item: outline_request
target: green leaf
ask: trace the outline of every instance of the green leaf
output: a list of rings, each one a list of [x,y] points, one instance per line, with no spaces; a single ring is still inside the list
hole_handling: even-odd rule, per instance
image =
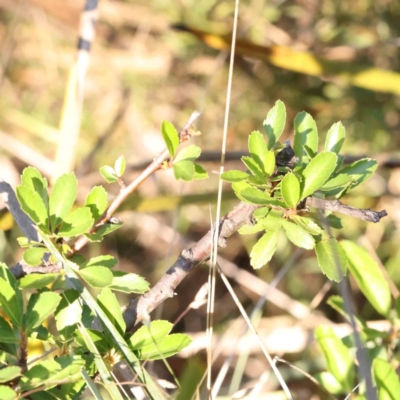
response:
[[[104,332],[100,332],[96,330],[86,328],[86,332],[89,336],[92,342],[93,342],[99,353],[104,353],[110,350],[110,346],[105,338],[106,336]],[[84,346],[84,348],[88,348],[85,341],[82,336],[81,332],[77,331],[73,334],[77,342],[80,346]]]
[[[20,367],[16,366],[9,366],[0,370],[0,383],[4,383],[14,379],[22,375],[22,371]]]
[[[261,231],[265,229],[261,221],[259,221],[255,224],[251,225],[244,225],[237,231],[242,235],[253,234]]]
[[[106,166],[102,166],[99,171],[103,178],[109,183],[119,182],[118,181],[118,177],[115,171],[111,166],[105,165]]]
[[[19,334],[17,330],[14,331],[13,329],[7,321],[0,315],[0,330],[1,334],[0,339],[0,343],[18,343],[21,339]]]
[[[108,286],[112,283],[113,278],[113,274],[108,268],[99,266],[95,266],[93,267],[88,267],[77,271],[82,278],[91,286],[95,288],[104,288]]]
[[[42,226],[42,228],[48,228],[48,214],[47,209],[39,193],[35,192],[27,186],[18,186],[16,191],[17,197],[23,211],[36,223]]]
[[[97,299],[98,303],[112,323],[117,328],[121,335],[124,335],[126,329],[126,325],[121,311],[121,307],[118,302],[115,295],[109,288],[104,288],[101,292]]]
[[[192,181],[194,178],[195,170],[195,166],[193,162],[191,161],[183,160],[185,161],[180,161],[173,164],[173,169],[176,180],[181,179],[185,181]]]
[[[296,176],[292,173],[287,173],[281,182],[281,193],[284,200],[288,207],[292,208],[296,207],[300,199],[300,184]]]
[[[390,363],[382,359],[377,358],[373,360],[373,372],[375,380],[378,390],[378,396],[379,400],[394,400],[398,398],[400,391],[400,383],[399,378],[396,371]]]
[[[277,210],[273,210],[271,209],[267,216],[264,219],[260,220],[260,222],[264,228],[268,231],[274,231],[278,230],[282,227],[283,213],[282,211]]]
[[[195,172],[193,176],[193,179],[196,180],[207,179],[208,177],[208,173],[198,164],[194,163]]]
[[[119,223],[105,223],[98,229],[96,233],[99,235],[104,236],[120,228],[123,224],[122,222],[117,222]]]
[[[317,243],[315,249],[317,260],[322,272],[331,280],[338,282],[346,275],[347,265],[347,259],[346,254],[336,239],[330,238],[329,240],[325,240]]]
[[[255,161],[262,171],[264,174],[265,172],[264,165],[264,161],[266,158],[269,151],[267,147],[267,144],[262,134],[258,131],[253,131],[249,136],[248,141],[248,145],[249,151],[251,158]]]
[[[0,276],[0,305],[2,308],[5,315],[10,319],[14,326],[20,328],[22,324],[22,314],[23,312],[21,299],[17,295],[16,290],[11,286],[12,285]]]
[[[177,155],[174,160],[174,164],[180,161],[194,161],[199,157],[201,153],[201,149],[198,146],[194,145],[189,145],[181,150]]]
[[[348,261],[348,267],[355,279],[361,291],[375,309],[381,314],[385,316],[388,316],[391,304],[391,296],[389,286],[382,273],[379,267],[372,257],[363,249],[351,241],[346,241],[341,241],[341,245],[346,253]]]
[[[256,188],[255,188],[244,182],[237,182],[232,184],[232,187],[236,195],[239,199],[248,203],[255,204],[266,204],[280,206],[285,206],[284,203],[271,197],[266,193]]]
[[[304,179],[303,183],[301,199],[303,199],[313,193],[321,187],[328,179],[331,175],[335,168],[337,157],[336,153],[328,152],[322,152],[315,156],[310,162],[304,170],[302,174]]]
[[[22,257],[26,264],[30,265],[31,266],[37,266],[42,264],[43,263],[42,258],[43,258],[45,253],[49,253],[47,249],[42,247],[34,247],[28,249],[24,252]]]
[[[315,241],[313,237],[306,231],[296,224],[282,219],[282,225],[284,229],[286,235],[291,242],[297,246],[301,248],[308,249],[313,249],[315,246]]]
[[[47,210],[49,203],[48,194],[47,187],[48,189],[48,184],[46,179],[42,177],[41,173],[37,169],[33,167],[28,167],[23,170],[21,177],[21,185],[28,187],[34,192],[37,192],[43,201],[43,202]]]
[[[121,177],[123,174],[125,170],[126,164],[125,158],[122,156],[120,156],[115,162],[114,166],[114,170],[116,174],[117,177]]]
[[[72,326],[80,322],[82,318],[82,306],[80,302],[79,295],[78,291],[72,289],[68,289],[62,293],[60,302],[55,312],[56,325],[59,332],[67,327]]]
[[[173,324],[167,321],[163,320],[156,320],[150,322],[150,327],[144,326],[140,327],[130,338],[128,342],[132,350],[138,350],[151,344],[159,342],[167,336],[171,331],[173,327]]]
[[[19,396],[14,390],[7,386],[1,385],[0,386],[0,398],[3,400],[15,400],[19,398]]]
[[[315,157],[318,149],[318,133],[315,121],[314,120],[311,115],[303,111],[298,114],[295,118],[294,123],[294,127],[295,133],[293,149],[295,153],[295,155],[299,158],[299,162],[305,164],[307,157],[307,153],[310,154],[311,158]]]
[[[323,373],[318,373],[314,376],[315,378],[329,393],[338,395],[339,394],[344,393],[344,390],[342,386],[335,378],[331,373],[327,372],[321,372]]]
[[[63,237],[72,237],[80,235],[86,232],[91,229],[94,223],[90,209],[87,207],[83,207],[77,209],[67,216],[64,220],[57,234],[58,236]]]
[[[118,260],[110,255],[104,255],[100,256],[94,257],[89,260],[81,265],[81,268],[84,268],[94,266],[101,266],[109,268],[113,268],[118,262]]]
[[[320,235],[322,232],[322,228],[311,219],[310,218],[297,215],[295,215],[291,217],[292,220],[303,229],[312,235]]]
[[[221,179],[222,179],[229,182],[239,182],[245,180],[249,177],[249,174],[245,172],[238,170],[232,170],[225,172],[221,175]]]
[[[41,325],[44,320],[51,314],[55,311],[61,299],[60,295],[56,293],[52,292],[42,292],[44,293],[35,294],[31,296],[28,304],[27,311],[25,315],[25,324],[27,332],[32,332],[36,328]]]
[[[345,129],[342,123],[340,121],[338,122],[333,124],[331,128],[329,130],[326,139],[325,144],[325,148],[324,146],[325,151],[330,151],[339,154],[345,139]]]
[[[263,122],[263,126],[268,138],[268,150],[272,149],[274,145],[279,139],[283,131],[285,125],[286,117],[286,111],[284,103],[281,100],[276,101],[274,106],[268,113],[266,118]]]
[[[28,275],[27,275],[20,279],[20,288],[23,289],[39,289],[43,288],[52,283],[61,275],[57,273],[49,273],[43,274],[37,273],[33,273]]]
[[[88,195],[85,202],[85,207],[88,207],[90,210],[94,219],[97,220],[103,213],[107,207],[107,193],[102,186],[95,186]]]
[[[61,176],[56,182],[50,195],[49,208],[50,219],[52,230],[53,232],[61,221],[68,215],[71,210],[76,198],[77,194],[77,179],[73,173],[69,173]]]
[[[376,161],[369,158],[364,158],[347,166],[340,170],[338,174],[327,182],[321,189],[325,191],[335,189],[339,187],[343,187],[350,182],[349,189],[350,190],[354,188],[369,179],[374,173],[379,164]]]
[[[178,133],[173,124],[167,121],[163,121],[161,127],[162,135],[167,148],[172,159],[175,155],[180,142]]]
[[[165,339],[155,344],[151,344],[139,350],[139,358],[142,360],[156,360],[166,358],[172,356],[176,354],[184,348],[188,346],[192,341],[188,335],[184,334],[171,334],[173,335],[168,335]]]
[[[331,327],[323,326],[319,326],[315,331],[315,337],[323,353],[326,363],[327,369],[341,385],[343,390],[342,393],[351,391],[354,387],[355,365],[353,358],[349,350],[336,335]]]
[[[277,248],[278,237],[279,235],[279,230],[271,231],[264,234],[253,247],[250,256],[250,262],[251,266],[255,269],[259,269],[270,261]]]
[[[247,167],[254,176],[256,176],[261,183],[265,183],[265,178],[262,170],[260,166],[256,160],[251,157],[245,156],[244,155],[241,159],[242,161]]]
[[[264,170],[265,174],[269,177],[270,176],[274,173],[275,169],[275,155],[274,151],[269,151],[264,159]]]
[[[109,286],[109,288],[118,291],[128,293],[143,293],[149,290],[149,283],[145,279],[138,275],[133,273],[126,273],[119,271],[113,271],[113,277],[112,282]]]

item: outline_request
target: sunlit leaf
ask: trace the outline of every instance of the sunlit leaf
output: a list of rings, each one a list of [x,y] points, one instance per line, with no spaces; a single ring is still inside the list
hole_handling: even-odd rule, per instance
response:
[[[176,156],[174,160],[174,164],[181,161],[185,160],[186,161],[194,161],[200,156],[201,152],[201,148],[195,145],[189,145],[181,150]]]
[[[27,275],[20,279],[20,287],[23,289],[40,289],[54,282],[60,275],[61,274],[53,273],[49,273],[43,274],[37,273],[33,273],[28,275]]]
[[[265,182],[264,174],[262,168],[258,163],[256,160],[251,157],[245,156],[244,155],[241,159],[242,161],[246,166],[252,174],[258,178],[260,182]]]
[[[82,307],[81,303],[79,299],[79,295],[78,291],[71,289],[63,291],[61,296],[61,300],[55,312],[56,325],[59,332],[67,327],[72,326],[80,322],[82,318]]]
[[[378,390],[378,396],[379,400],[392,400],[397,399],[400,393],[400,383],[398,375],[396,371],[390,363],[382,359],[377,358],[373,360],[373,373]]]
[[[193,179],[196,180],[206,179],[208,178],[208,174],[203,168],[203,167],[196,163],[194,163],[195,172],[193,176]]]
[[[268,113],[266,118],[263,122],[263,126],[268,138],[268,150],[271,150],[276,142],[278,141],[283,131],[285,125],[286,119],[286,110],[285,106],[283,102],[277,99],[274,106]]]
[[[295,215],[290,218],[294,221],[294,222],[306,231],[312,235],[317,235],[321,234],[322,230],[320,226],[311,219],[310,218],[297,215]]]
[[[109,286],[112,282],[113,278],[113,274],[108,268],[99,266],[94,266],[92,267],[88,267],[77,271],[82,278],[91,286],[95,288],[103,288]]]
[[[278,238],[279,234],[279,230],[271,231],[264,234],[253,247],[250,256],[250,263],[254,269],[259,269],[270,261],[277,248]]]
[[[111,166],[105,165],[106,166],[102,166],[99,171],[103,178],[109,183],[119,182],[118,181],[118,177],[116,174],[115,170]]]
[[[47,181],[36,168],[29,166],[23,170],[21,177],[21,185],[28,187],[34,192],[37,192],[43,201],[46,208],[48,208],[49,201],[48,194],[48,185]]]
[[[188,346],[192,341],[188,335],[184,334],[171,334],[164,339],[160,341],[155,344],[153,343],[145,347],[141,348],[138,352],[139,358],[142,360],[156,360],[166,358],[176,354],[184,348]]]
[[[126,164],[125,158],[122,156],[120,156],[115,162],[114,166],[114,170],[117,176],[117,177],[121,177],[123,174],[125,170]]]
[[[150,327],[144,326],[140,327],[130,338],[128,342],[132,350],[136,350],[161,341],[163,339],[170,333],[173,327],[173,324],[167,321],[161,320],[157,320],[152,322],[151,320]]]
[[[313,193],[321,187],[327,180],[331,175],[335,168],[336,164],[337,155],[332,152],[322,152],[315,156],[310,162],[304,170],[302,174],[304,180],[302,184],[302,189],[301,200]]]
[[[62,237],[72,237],[77,236],[86,232],[92,228],[94,221],[92,217],[92,213],[88,207],[82,207],[74,211],[65,218],[57,234]]]
[[[31,266],[36,266],[42,264],[43,262],[42,260],[46,251],[48,254],[48,249],[41,247],[33,247],[28,249],[24,252],[22,257],[26,264],[30,265]]]
[[[292,173],[287,173],[281,182],[281,193],[284,200],[288,207],[292,208],[296,207],[300,199],[300,184],[296,176]]]
[[[109,288],[118,291],[128,293],[143,293],[149,290],[149,283],[142,277],[136,274],[132,273],[126,273],[119,271],[113,271],[113,278]]]
[[[97,297],[97,301],[100,306],[104,312],[113,324],[119,331],[122,336],[125,333],[126,325],[122,315],[121,308],[114,293],[108,288],[104,288],[101,292],[99,296]]]
[[[171,158],[173,158],[179,145],[179,138],[178,133],[176,129],[173,125],[173,124],[167,121],[163,121],[161,127],[162,135],[167,148]]]
[[[4,313],[11,321],[17,328],[21,327],[22,321],[22,303],[18,297],[14,288],[4,279],[0,276],[0,305]]]
[[[53,231],[59,224],[69,213],[75,201],[77,194],[77,179],[73,173],[68,173],[70,174],[65,174],[58,178],[53,188],[50,196],[49,205],[49,212],[51,225]]]
[[[315,331],[315,337],[323,353],[325,360],[327,369],[339,383],[342,387],[342,393],[351,391],[354,387],[355,365],[353,358],[349,350],[336,335],[331,327],[325,326],[319,326]]]
[[[322,272],[331,280],[338,282],[346,275],[347,265],[347,259],[346,254],[336,239],[332,238],[317,243],[315,249],[319,266],[320,266]]]
[[[303,111],[297,114],[294,121],[294,130],[295,132],[293,149],[296,155],[299,159],[299,163],[304,163],[308,152],[312,158],[316,155],[318,148],[318,133],[315,121],[314,120],[311,115]]]
[[[247,179],[250,176],[247,173],[239,170],[232,170],[224,172],[221,176],[221,180],[222,179],[229,182],[239,182]]]
[[[315,246],[315,240],[312,235],[311,235],[306,231],[296,224],[285,220],[283,220],[282,223],[285,233],[288,238],[292,243],[301,248],[308,249],[313,249]]]
[[[107,193],[102,186],[94,186],[88,195],[85,202],[85,207],[88,207],[90,210],[94,219],[96,220],[102,215],[105,210],[107,206]]]
[[[35,192],[27,186],[18,186],[16,192],[17,197],[22,209],[35,223],[40,224],[42,228],[46,229],[48,225],[48,214],[47,209],[39,193]]]
[[[373,258],[363,249],[356,244],[350,241],[344,240],[341,244],[346,253],[348,261],[348,267],[351,273],[354,277],[361,291],[375,309],[381,314],[387,316],[390,310],[391,304],[391,295],[388,283],[385,279],[381,270]]]
[[[193,162],[188,160],[182,160],[184,161],[174,162],[173,167],[174,174],[176,179],[181,179],[185,181],[190,181],[194,179],[195,170],[195,166]]]
[[[249,152],[251,157],[257,164],[261,170],[265,174],[266,172],[264,166],[264,162],[269,152],[266,141],[261,133],[257,131],[253,131],[249,136],[248,140],[248,144]]]
[[[336,152],[334,153],[339,154],[345,139],[345,129],[342,123],[340,121],[338,122],[333,124],[331,128],[329,130],[326,138],[324,150],[327,151]]]

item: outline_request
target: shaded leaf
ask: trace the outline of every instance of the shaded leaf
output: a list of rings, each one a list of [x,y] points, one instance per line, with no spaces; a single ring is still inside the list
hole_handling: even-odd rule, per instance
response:
[[[283,102],[277,99],[274,106],[268,113],[266,118],[263,122],[263,126],[268,138],[268,149],[271,150],[276,142],[278,141],[283,131],[285,125],[286,119],[286,110],[285,106]]]
[[[88,207],[90,210],[94,219],[97,220],[103,213],[107,207],[107,193],[102,186],[95,186],[88,195],[85,202],[85,207]]]
[[[99,235],[104,236],[120,228],[123,224],[122,222],[117,222],[119,223],[105,223],[98,229],[96,233]]]
[[[193,176],[193,179],[196,180],[206,179],[208,178],[208,174],[203,168],[203,167],[198,164],[194,163],[195,172]]]
[[[314,120],[311,115],[303,111],[297,114],[294,121],[294,130],[295,132],[293,149],[296,155],[299,159],[299,163],[304,163],[307,157],[307,153],[310,154],[311,158],[315,157],[318,149],[318,133],[315,121]]]
[[[29,166],[23,170],[21,177],[21,185],[28,187],[34,192],[37,192],[43,201],[46,208],[48,208],[49,202],[48,194],[47,187],[48,189],[48,184],[46,179],[42,177],[41,173],[35,168]]]
[[[232,187],[235,193],[240,200],[253,204],[267,204],[285,207],[284,203],[271,197],[266,193],[244,182],[237,182],[232,184]]]
[[[336,153],[328,152],[321,152],[314,158],[310,162],[304,170],[302,174],[304,179],[302,187],[302,191],[301,200],[313,193],[321,187],[327,180],[331,175],[335,168],[337,157]]]
[[[373,360],[373,373],[378,390],[378,394],[379,400],[393,400],[397,399],[400,393],[400,383],[399,378],[396,371],[390,363],[382,359],[377,358]]]
[[[97,302],[103,310],[107,316],[120,333],[122,335],[124,334],[126,329],[126,325],[121,311],[121,307],[118,302],[115,295],[109,288],[104,288],[101,292],[97,298]]]
[[[173,124],[167,121],[163,121],[161,127],[162,135],[167,148],[172,159],[175,155],[180,142],[178,133]]]
[[[391,302],[391,295],[389,286],[375,260],[363,249],[354,243],[346,240],[341,242],[341,245],[346,253],[348,261],[348,267],[355,279],[361,291],[375,309],[382,315],[387,316],[390,310]]]
[[[42,292],[44,293],[35,294],[31,296],[25,316],[25,322],[26,330],[29,332],[33,331],[36,328],[51,314],[55,311],[61,299],[60,295],[56,293],[52,292]]]
[[[333,124],[331,128],[329,130],[326,139],[325,144],[325,148],[324,146],[325,151],[330,151],[339,154],[340,151],[344,142],[345,136],[345,129],[342,123],[340,121],[338,122]]]
[[[72,237],[80,235],[86,232],[92,228],[94,221],[92,217],[92,213],[88,207],[83,207],[77,209],[67,216],[64,220],[57,234],[58,236],[65,237]]]
[[[11,285],[11,284],[1,277],[0,278],[0,305],[2,308],[5,315],[10,319],[14,326],[20,328],[22,324],[22,314],[23,312],[21,299],[18,298],[16,291]]]
[[[17,330],[15,332],[13,329],[7,321],[0,315],[0,330],[1,334],[0,339],[0,343],[18,343],[21,339],[19,334]]]
[[[347,267],[347,259],[346,254],[336,239],[330,238],[329,240],[325,240],[317,243],[315,249],[317,257],[318,264],[320,267],[322,272],[331,280],[338,282],[346,275]]]
[[[264,234],[253,247],[250,256],[250,262],[251,266],[255,269],[259,269],[270,261],[277,248],[278,237],[279,235],[279,230],[271,231]]]

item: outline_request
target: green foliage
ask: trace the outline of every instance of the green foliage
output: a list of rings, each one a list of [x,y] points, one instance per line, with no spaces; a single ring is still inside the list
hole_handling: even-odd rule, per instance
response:
[[[270,261],[276,249],[279,232],[281,228],[289,240],[298,247],[309,250],[315,249],[317,260],[322,272],[331,280],[340,281],[346,274],[348,257],[340,245],[330,234],[330,228],[341,228],[340,219],[329,214],[321,215],[305,207],[306,197],[330,198],[339,198],[372,176],[377,164],[375,160],[363,159],[341,169],[342,156],[338,154],[342,147],[345,136],[345,129],[340,122],[333,125],[328,133],[324,151],[318,153],[318,131],[314,120],[309,114],[302,112],[297,115],[294,122],[294,145],[292,150],[288,142],[282,145],[278,140],[284,128],[286,115],[284,103],[278,101],[269,112],[263,124],[266,136],[257,131],[250,133],[248,143],[249,155],[241,158],[247,171],[235,170],[224,172],[221,178],[231,183],[236,196],[242,201],[264,207],[254,213],[255,224],[241,228],[240,232],[246,234],[265,231],[250,253],[251,265],[258,269]],[[274,163],[279,159],[279,164]]]

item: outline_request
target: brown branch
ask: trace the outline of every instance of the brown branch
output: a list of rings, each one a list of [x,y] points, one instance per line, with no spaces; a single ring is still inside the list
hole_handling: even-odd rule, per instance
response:
[[[131,330],[135,324],[147,318],[150,313],[159,305],[168,298],[174,296],[174,290],[192,269],[204,260],[210,255],[212,243],[212,230],[211,230],[191,247],[182,251],[180,255],[176,261],[169,269],[155,286],[148,292],[142,296],[131,301],[125,311],[124,314],[127,330]],[[242,202],[238,206],[228,213],[220,222],[219,240],[220,244],[224,245],[225,239],[229,237],[242,226],[249,221],[254,211],[258,206]]]
[[[360,209],[348,206],[343,204],[338,200],[328,200],[308,197],[305,204],[309,207],[336,212],[354,217],[360,219],[367,221],[376,223],[380,221],[381,218],[387,216],[387,212],[385,210],[379,211],[373,211],[369,209]]]
[[[174,296],[174,290],[182,281],[190,271],[204,260],[210,255],[212,243],[212,229],[207,234],[191,247],[182,251],[176,262],[172,265],[160,280],[150,291],[138,298],[131,301],[124,312],[124,318],[127,326],[127,330],[131,330],[136,324],[143,320],[148,318],[149,314],[159,305],[168,298]],[[344,205],[337,200],[330,200],[318,199],[310,197],[306,201],[306,206],[324,210],[328,210],[337,212],[371,222],[377,222],[383,217],[387,215],[385,210],[376,212],[368,209],[357,209]],[[220,233],[220,241],[224,242],[225,238],[229,237],[241,227],[249,221],[254,211],[258,206],[242,202],[237,207],[230,212],[221,220]]]
[[[94,229],[91,232],[94,233],[109,220],[127,197],[134,191],[151,175],[158,170],[162,168],[163,162],[170,158],[169,151],[165,149],[152,161],[138,177],[127,186],[121,189],[118,195],[97,222]],[[192,135],[191,128],[192,123],[197,119],[200,114],[196,111],[195,111],[181,130],[179,134],[181,143],[182,142],[189,139]],[[89,239],[82,235],[71,248],[73,253],[79,251],[82,247],[88,243]]]

